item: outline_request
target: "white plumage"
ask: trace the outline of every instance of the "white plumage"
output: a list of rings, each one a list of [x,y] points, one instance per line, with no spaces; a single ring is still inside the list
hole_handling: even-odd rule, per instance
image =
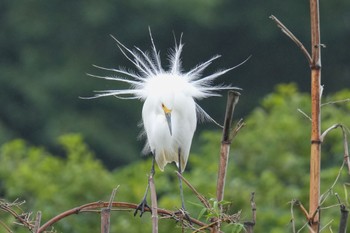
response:
[[[151,33],[150,33],[152,48],[150,53],[144,52],[136,46],[133,50],[129,49],[113,37],[117,43],[118,47],[125,56],[136,68],[138,72],[133,72],[122,69],[110,69],[99,67],[98,68],[116,72],[129,78],[119,77],[104,77],[92,75],[91,76],[130,84],[130,89],[101,91],[92,98],[107,96],[114,96],[123,99],[139,99],[144,102],[142,113],[143,126],[147,136],[147,141],[146,146],[154,155],[160,170],[163,170],[167,163],[175,162],[179,166],[178,160],[180,151],[181,167],[182,172],[185,169],[189,154],[193,136],[197,125],[197,120],[208,119],[213,121],[207,113],[195,103],[195,101],[212,96],[219,96],[218,91],[228,89],[240,89],[235,87],[222,85],[213,85],[213,81],[218,77],[224,74],[235,67],[219,71],[207,76],[202,77],[202,72],[216,59],[220,57],[218,54],[207,61],[198,65],[187,73],[182,71],[180,56],[183,48],[181,37],[178,45],[175,39],[175,47],[169,55],[170,66],[168,70],[164,70],[161,65],[160,53],[156,49]]]

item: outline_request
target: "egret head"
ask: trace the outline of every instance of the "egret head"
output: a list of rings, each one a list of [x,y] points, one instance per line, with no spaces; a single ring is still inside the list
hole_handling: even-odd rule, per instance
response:
[[[215,60],[221,56],[217,55],[202,63],[196,66],[188,72],[183,72],[181,58],[181,54],[183,46],[181,37],[179,42],[175,41],[175,47],[169,55],[170,66],[169,70],[164,70],[161,64],[160,53],[157,51],[150,31],[151,43],[152,43],[151,52],[144,52],[135,45],[134,50],[128,48],[112,36],[117,43],[117,45],[123,54],[136,68],[137,72],[121,69],[112,69],[95,66],[98,68],[115,72],[123,76],[128,76],[129,78],[114,76],[115,77],[90,75],[94,77],[117,81],[130,84],[130,89],[99,91],[93,98],[108,96],[113,96],[122,99],[139,99],[143,101],[157,97],[169,99],[171,101],[161,101],[159,107],[161,106],[167,120],[169,126],[170,134],[174,133],[171,126],[171,113],[173,109],[173,102],[171,99],[173,94],[181,93],[195,100],[206,98],[213,96],[219,96],[218,91],[235,89],[239,90],[241,89],[230,85],[216,85],[212,83],[220,76],[244,63],[246,60],[238,65],[228,69],[220,70],[206,76],[202,75],[203,71]],[[206,119],[215,122],[205,111],[196,104],[197,116],[200,120]]]

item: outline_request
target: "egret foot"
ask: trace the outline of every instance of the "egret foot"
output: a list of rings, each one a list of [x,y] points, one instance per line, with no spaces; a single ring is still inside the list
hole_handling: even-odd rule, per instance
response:
[[[146,188],[145,193],[141,202],[137,207],[135,210],[134,215],[135,217],[137,214],[139,210],[140,212],[140,217],[142,217],[142,216],[145,211],[145,207],[146,209],[147,207],[152,214],[152,209],[148,206],[147,201],[147,196],[150,185],[150,183],[148,179],[148,184]],[[155,173],[154,165],[155,163],[155,159],[154,154],[156,153],[153,153],[152,164],[151,170],[150,173],[150,178],[151,176],[153,177]]]
[[[137,207],[135,210],[134,215],[135,217],[137,214],[139,210],[140,212],[140,216],[141,218],[144,212],[145,212],[145,208],[148,208],[150,212],[152,212],[151,208],[148,206],[146,198],[145,197]]]
[[[179,181],[180,195],[181,199],[182,207],[179,211],[182,215],[188,221],[191,226],[192,224],[191,220],[186,210],[185,205],[183,190],[182,183],[182,179],[179,177],[178,176]],[[181,161],[181,148],[178,148],[178,171],[182,176]]]

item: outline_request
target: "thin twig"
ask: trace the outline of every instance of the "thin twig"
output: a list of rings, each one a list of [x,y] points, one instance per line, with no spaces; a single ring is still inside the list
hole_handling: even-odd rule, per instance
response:
[[[33,233],[37,233],[40,227],[41,221],[41,215],[42,217],[41,211],[38,211],[36,217],[35,223],[33,231]]]
[[[344,161],[347,165],[348,169],[348,174],[350,174],[350,165],[349,150],[348,145],[347,134],[346,129],[347,129],[344,125],[340,124],[334,124],[323,132],[320,138],[321,142],[323,142],[326,136],[330,131],[335,129],[339,127],[340,128],[341,128],[343,136],[343,140],[344,156]]]
[[[325,202],[327,198],[330,194],[332,191],[334,187],[338,181],[341,175],[341,171],[343,170],[345,163],[345,161],[343,161],[343,162],[339,170],[338,169],[338,173],[336,177],[336,178],[333,183],[327,191],[320,196],[320,206]]]
[[[117,188],[113,189],[107,208],[102,208],[101,213],[101,233],[109,233],[110,231],[110,218],[112,206],[112,204],[115,198],[116,193],[119,187],[118,185]]]
[[[256,209],[255,198],[255,194],[253,191],[251,194],[250,205],[251,203],[252,215],[252,221],[248,221],[244,222],[244,225],[247,233],[253,233],[253,229],[256,223]]]
[[[150,193],[151,197],[152,218],[152,233],[158,233],[158,213],[157,198],[155,185],[153,175],[155,173],[151,173],[149,176]]]
[[[307,219],[309,220],[309,216],[308,212],[301,202],[299,200],[295,200],[295,205],[299,206],[300,209],[306,218]]]
[[[289,37],[301,50],[305,56],[309,64],[313,63],[312,62],[312,59],[309,53],[305,47],[304,46],[292,32],[281,22],[273,15],[272,14],[269,18],[273,20],[281,30],[281,31]]]
[[[335,124],[333,125],[327,129],[323,132],[320,138],[321,142],[323,142],[326,135],[331,131],[341,126],[341,124]]]
[[[326,224],[319,230],[320,232],[327,228],[329,225],[330,227],[330,224],[335,220],[333,219],[331,220]]]
[[[305,112],[298,108],[297,110],[308,119],[311,121],[312,121],[311,117],[306,114]]]
[[[245,125],[245,122],[244,124],[242,117],[237,123],[235,126],[231,131],[230,135],[230,139],[231,141],[236,137],[238,133]]]
[[[19,215],[15,210],[13,210],[12,206],[20,207],[18,206],[26,202],[25,201],[21,202],[17,202],[17,200],[16,200],[12,203],[0,203],[0,209],[1,209],[10,214],[18,221],[20,225],[22,225],[28,228],[29,229],[33,229],[34,227],[34,226],[30,221],[29,216],[30,218],[30,213],[23,214]]]
[[[201,231],[204,230],[205,230],[209,228],[214,227],[217,223],[218,222],[213,222],[209,224],[201,227],[192,232],[192,233],[196,233]]]
[[[326,105],[334,104],[339,103],[350,102],[350,98],[346,99],[333,101],[328,102],[321,104],[322,107]]]
[[[175,171],[178,177],[182,179],[187,186],[193,191],[199,200],[204,206],[204,207],[208,209],[211,208],[209,203],[205,197],[201,194],[190,184],[188,180],[183,177],[178,171]]]
[[[13,233],[13,232],[5,223],[0,220],[0,225],[4,226],[2,227],[5,228],[8,233]]]
[[[295,233],[296,233],[295,224],[294,209],[294,207],[296,200],[292,200],[291,202],[290,213],[291,211],[291,216],[292,232]]]
[[[310,231],[311,233],[315,233],[310,226],[308,221],[306,222],[305,223],[297,232],[298,233],[300,233],[306,226]]]

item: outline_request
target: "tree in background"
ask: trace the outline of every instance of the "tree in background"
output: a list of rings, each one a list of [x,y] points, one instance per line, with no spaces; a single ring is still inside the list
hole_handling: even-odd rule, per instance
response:
[[[183,62],[185,69],[195,66],[192,61],[204,60],[213,54],[219,53],[223,56],[217,64],[217,69],[231,67],[250,55],[252,56],[247,65],[236,70],[232,75],[224,77],[223,83],[232,83],[244,89],[240,105],[235,112],[241,116],[248,114],[259,102],[264,95],[272,91],[274,85],[281,82],[297,82],[302,91],[309,90],[308,76],[302,56],[288,40],[281,40],[281,35],[269,21],[268,17],[273,13],[286,23],[291,22],[299,27],[291,28],[301,41],[307,41],[309,36],[309,22],[307,2],[299,1],[288,1],[280,4],[275,1],[265,1],[253,0],[244,2],[237,0],[205,1],[201,0],[153,1],[90,1],[46,0],[28,1],[3,0],[0,4],[0,102],[0,143],[19,137],[35,145],[43,145],[54,154],[62,155],[53,139],[63,134],[73,132],[82,133],[90,146],[96,151],[98,156],[110,169],[127,164],[139,158],[143,143],[134,142],[139,130],[134,122],[139,120],[140,104],[130,109],[130,104],[111,99],[91,101],[81,100],[77,97],[90,95],[91,90],[118,88],[114,83],[107,83],[85,77],[85,73],[93,73],[91,63],[111,67],[117,64],[125,65],[123,55],[118,53],[117,48],[108,34],[112,34],[129,46],[136,44],[145,49],[149,47],[148,26],[152,29],[156,43],[162,51],[161,55],[166,56],[166,49],[173,45],[172,31],[176,34],[184,33],[185,50]],[[327,91],[334,92],[341,87],[350,86],[348,76],[349,70],[347,49],[349,34],[349,16],[350,2],[346,0],[334,1],[325,1],[321,6],[323,42],[328,47],[323,50],[324,60],[323,74],[333,80],[323,80]],[[204,102],[204,108],[216,119],[220,119],[225,106],[224,101],[210,100]],[[281,50],[286,55],[281,57]]]

